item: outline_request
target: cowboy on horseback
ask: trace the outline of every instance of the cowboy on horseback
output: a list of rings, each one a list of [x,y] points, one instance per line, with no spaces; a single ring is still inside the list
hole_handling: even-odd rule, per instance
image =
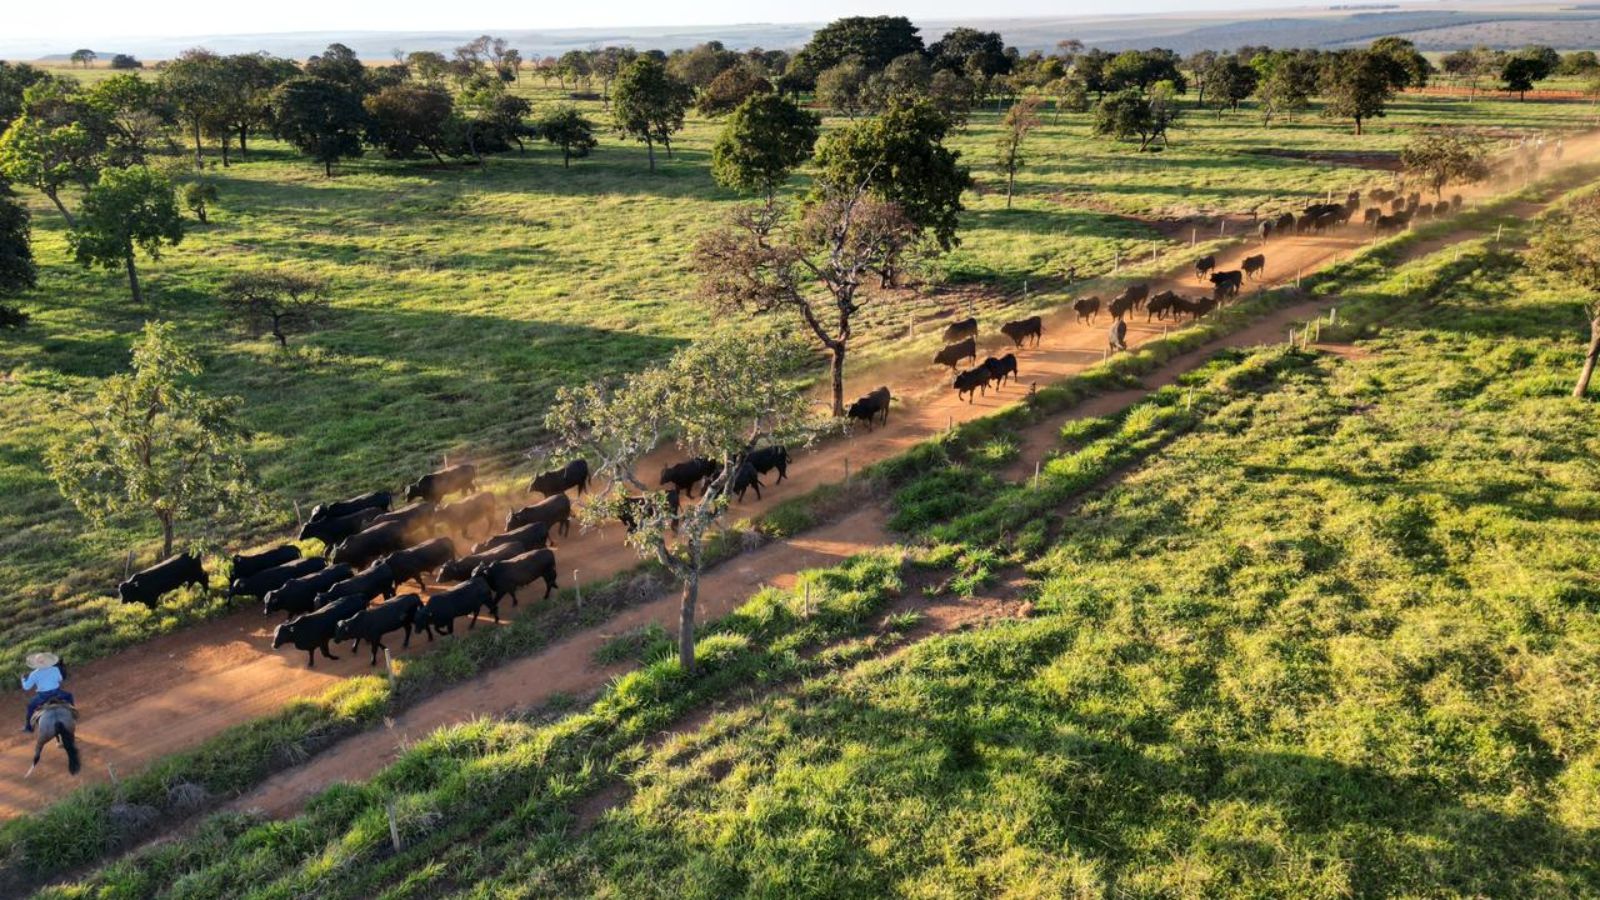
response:
[[[37,691],[27,704],[24,732],[32,732],[34,715],[41,706],[53,700],[59,700],[71,705],[74,701],[72,695],[60,688],[66,676],[58,655],[46,652],[38,652],[26,656],[26,662],[31,671],[22,681],[23,690]]]

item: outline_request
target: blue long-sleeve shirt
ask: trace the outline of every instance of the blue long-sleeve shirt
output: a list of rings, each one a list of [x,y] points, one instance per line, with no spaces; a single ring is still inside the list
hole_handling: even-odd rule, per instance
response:
[[[33,670],[29,675],[22,679],[23,690],[34,690],[42,693],[59,689],[63,681],[63,675],[56,665]]]

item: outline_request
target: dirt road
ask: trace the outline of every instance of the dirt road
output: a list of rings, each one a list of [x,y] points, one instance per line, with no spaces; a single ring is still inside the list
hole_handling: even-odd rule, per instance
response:
[[[196,745],[228,727],[271,713],[294,699],[316,695],[343,677],[369,671],[364,652],[306,669],[304,653],[270,648],[270,632],[279,620],[246,610],[75,669],[71,685],[85,717],[79,732],[86,766],[76,783],[68,779],[58,757],[23,781],[31,744],[21,733],[0,742],[0,754],[17,764],[0,778],[0,817],[8,818],[46,805],[76,785],[138,770],[164,755]],[[1014,386],[968,403],[956,400],[944,369],[912,366],[852,378],[851,396],[886,382],[898,397],[888,425],[797,454],[786,483],[733,509],[734,517],[756,516],[784,498],[843,479],[847,463],[853,469],[900,452],[948,427],[1020,401],[1026,388]],[[551,692],[601,683],[611,672],[590,667],[589,655],[601,639],[673,608],[675,597],[637,607],[604,625],[565,640],[545,652],[486,674],[465,688],[439,695],[403,714],[395,729],[414,735],[443,722],[534,704]],[[882,542],[881,525],[866,511],[794,539],[730,561],[709,576],[702,600],[707,618],[719,614],[760,582],[795,569],[824,564],[858,547]],[[291,808],[310,789],[370,772],[387,759],[396,737],[387,733],[358,735],[293,772],[276,777],[253,796],[255,804],[278,810]],[[1019,352],[1021,384],[1049,384],[1102,360],[1107,319],[1092,327],[1072,324],[1069,309],[1047,317],[1042,346]],[[1357,225],[1326,235],[1278,238],[1263,248],[1253,243],[1218,255],[1219,269],[1235,269],[1244,256],[1264,251],[1268,261],[1266,286],[1293,281],[1297,271],[1311,272],[1360,247],[1371,236]],[[569,584],[575,569],[586,584],[634,566],[638,559],[621,541],[620,528],[607,528],[561,540],[556,549],[563,584]],[[1190,273],[1152,280],[1152,292],[1168,289],[1191,295],[1203,292]],[[1568,141],[1568,163],[1590,159],[1600,152],[1600,135]],[[1130,319],[1128,341],[1134,346],[1161,335],[1165,326]],[[997,351],[1004,342],[986,322],[984,348]],[[1024,435],[1025,447],[1036,455],[1045,435]],[[668,450],[642,469],[649,472],[675,454]],[[427,651],[425,641],[398,655]],[[1469,198],[1485,196],[1485,191],[1463,191]]]

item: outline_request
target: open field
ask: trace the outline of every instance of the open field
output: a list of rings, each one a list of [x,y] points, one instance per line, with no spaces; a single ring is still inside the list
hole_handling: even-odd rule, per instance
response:
[[[188,595],[153,615],[105,600],[129,547],[148,561],[153,530],[138,524],[96,532],[62,504],[37,462],[51,434],[46,402],[60,389],[85,389],[120,366],[130,337],[145,317],[172,319],[205,349],[208,388],[243,395],[271,511],[265,518],[182,535],[212,548],[266,536],[293,522],[293,504],[397,483],[448,455],[505,467],[538,438],[543,407],[558,386],[644,365],[694,336],[707,320],[685,260],[691,239],[739,201],[710,183],[705,157],[717,124],[692,118],[673,159],[650,175],[642,148],[608,139],[594,157],[565,170],[548,147],[492,160],[484,170],[361,160],[330,181],[271,142],[257,142],[249,163],[211,171],[223,194],[211,225],[193,227],[184,244],[145,267],[151,306],[133,308],[119,279],[70,265],[59,218],[42,198],[33,197],[42,288],[26,301],[36,325],[0,348],[0,487],[12,501],[0,513],[0,594],[7,598],[5,658],[48,643],[78,661],[223,610],[219,602]],[[987,170],[996,113],[989,109],[954,139],[985,188],[969,198],[962,247],[943,262],[945,286],[933,294],[907,292],[880,323],[879,338],[914,317],[927,320],[1052,284],[1069,265],[1086,277],[1157,250],[1170,259],[1187,253],[1181,217],[1250,216],[1390,177],[1385,173],[1252,151],[1392,153],[1419,122],[1449,121],[1507,130],[1587,127],[1593,111],[1578,104],[1459,103],[1409,97],[1363,139],[1317,117],[1265,132],[1248,116],[1191,116],[1168,153],[1141,157],[1128,147],[1088,139],[1085,115],[1050,116],[1031,147],[1015,210],[1005,211]],[[332,331],[296,340],[288,353],[230,330],[209,298],[229,272],[278,261],[323,274],[335,285],[338,319]],[[554,102],[557,92],[523,83],[538,106]],[[892,348],[868,335],[867,359]]]
[[[226,816],[51,894],[448,896],[1013,893],[1088,896],[1590,895],[1596,891],[1594,660],[1595,479],[1587,450],[1600,436],[1586,406],[1567,397],[1578,351],[1579,300],[1520,272],[1514,257],[1481,240],[1399,268],[1361,263],[1318,284],[1347,324],[1323,332],[1331,353],[1232,353],[1123,414],[1067,426],[1037,485],[1015,484],[1018,447],[1003,428],[965,430],[899,468],[894,511],[907,542],[802,578],[817,589],[816,612],[803,616],[798,585],[763,591],[701,640],[706,669],[690,679],[665,659],[617,680],[592,707],[452,728],[420,742],[373,780],[331,790],[285,823]],[[979,602],[1008,593],[1028,598],[1031,616],[897,650],[948,594]],[[385,805],[394,811],[404,850],[391,851]],[[713,698],[722,710],[682,719]]]

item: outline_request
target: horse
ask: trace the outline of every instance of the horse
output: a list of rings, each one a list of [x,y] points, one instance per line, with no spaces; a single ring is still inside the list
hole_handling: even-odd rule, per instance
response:
[[[35,713],[33,723],[37,737],[32,763],[24,777],[29,777],[38,764],[45,746],[52,739],[59,741],[67,756],[69,773],[76,776],[81,768],[81,760],[75,738],[77,712],[74,706],[66,700],[55,699],[46,702]]]

